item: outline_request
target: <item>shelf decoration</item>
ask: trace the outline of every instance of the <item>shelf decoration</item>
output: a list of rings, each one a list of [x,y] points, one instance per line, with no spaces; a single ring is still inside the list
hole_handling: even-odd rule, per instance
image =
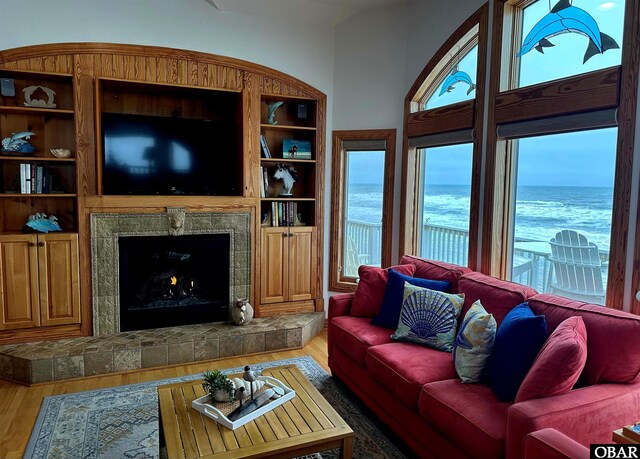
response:
[[[36,135],[32,132],[26,131],[24,132],[12,133],[12,137],[8,137],[3,139],[1,143],[2,145],[2,152],[13,153],[33,153],[36,149],[29,143],[30,137]]]
[[[33,232],[48,233],[52,231],[62,231],[62,229],[57,222],[58,218],[52,215],[48,217],[43,213],[37,213],[28,217],[28,219],[23,229],[23,232]]]
[[[278,101],[272,103],[268,105],[268,121],[267,119],[268,124],[275,125],[279,123],[275,120],[275,113],[278,108],[285,103],[282,101]]]
[[[24,105],[28,107],[49,108],[56,108],[57,106],[54,102],[54,98],[56,93],[51,89],[47,87],[43,86],[29,86],[25,88],[24,87],[23,91],[25,99]],[[33,94],[38,90],[41,90],[46,96],[48,100],[40,99],[32,99]]]
[[[283,139],[283,159],[311,159],[311,142],[307,140]]]
[[[50,149],[50,151],[54,157],[59,158],[66,158],[70,157],[71,153],[72,152],[68,149],[56,148],[58,149]]]
[[[291,191],[294,184],[298,179],[297,174],[293,166],[287,165],[281,163],[277,163],[275,167],[276,171],[274,173],[272,177],[276,181],[281,180],[283,181],[283,185],[282,192],[278,195],[281,197],[292,197],[292,193]]]
[[[610,49],[618,49],[620,45],[611,37],[601,32],[595,19],[586,11],[572,5],[571,0],[560,0],[550,11],[547,15],[540,19],[526,36],[521,49],[516,56],[520,57],[534,49],[544,55],[544,48],[556,46],[548,40],[558,35],[568,33],[574,33],[588,37],[589,41],[583,60],[583,64],[596,54],[601,54]]]

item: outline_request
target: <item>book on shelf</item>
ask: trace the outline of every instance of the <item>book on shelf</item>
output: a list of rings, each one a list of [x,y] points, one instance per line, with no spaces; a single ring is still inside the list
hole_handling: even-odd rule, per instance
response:
[[[261,198],[265,198],[266,197],[264,183],[263,176],[264,178],[264,169],[261,165],[260,167],[260,196]]]
[[[36,191],[36,165],[34,164],[30,164],[30,172],[31,176],[30,185],[30,193],[35,195]]]
[[[27,170],[27,166],[25,163],[21,163],[20,166],[20,193],[22,194],[26,194],[26,182],[27,184],[26,178]]]
[[[264,186],[265,194],[264,192],[265,196],[263,197],[267,198],[269,197],[268,178],[268,171],[266,167],[264,167],[262,171],[263,173],[262,178]]]
[[[266,143],[266,138],[261,133],[260,138],[260,139],[262,154],[265,158],[270,159],[271,157],[267,142]]]
[[[35,191],[38,195],[43,193],[43,187],[42,189],[43,181],[42,183],[43,177],[43,167],[41,166],[36,166],[36,187]]]

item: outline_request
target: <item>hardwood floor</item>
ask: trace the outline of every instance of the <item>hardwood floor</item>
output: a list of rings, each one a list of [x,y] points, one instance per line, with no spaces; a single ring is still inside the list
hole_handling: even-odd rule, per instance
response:
[[[209,369],[235,367],[281,359],[310,355],[328,372],[327,359],[327,341],[325,329],[302,349],[231,358],[146,370],[92,377],[60,382],[42,384],[26,387],[0,379],[0,458],[21,458],[28,442],[44,396],[65,394],[95,389],[156,380],[202,372]]]

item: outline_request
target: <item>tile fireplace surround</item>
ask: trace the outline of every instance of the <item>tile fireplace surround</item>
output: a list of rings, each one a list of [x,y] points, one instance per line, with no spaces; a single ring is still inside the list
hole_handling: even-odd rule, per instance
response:
[[[120,332],[119,269],[118,238],[137,236],[196,235],[226,233],[230,235],[230,273],[229,304],[234,304],[237,298],[245,298],[250,296],[251,233],[251,212],[222,212],[190,213],[181,208],[172,208],[166,213],[91,213],[91,224],[93,323],[94,336],[108,335]],[[171,223],[176,222],[177,230]]]
[[[210,323],[125,332],[119,333],[119,266],[118,237],[215,234],[226,233],[230,234],[230,285],[229,300],[232,305],[237,297],[250,297],[251,229],[251,212],[223,212],[189,213],[180,208],[169,208],[166,213],[96,213],[91,215],[91,230],[94,336],[0,346],[0,377],[25,384],[33,384],[156,367],[303,347],[324,328],[324,312],[319,312],[253,319],[247,326],[239,327],[229,322]]]

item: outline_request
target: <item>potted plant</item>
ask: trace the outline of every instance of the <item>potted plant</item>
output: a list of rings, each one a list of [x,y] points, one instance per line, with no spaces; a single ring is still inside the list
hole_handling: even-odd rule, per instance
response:
[[[220,402],[234,401],[234,386],[231,380],[225,375],[218,370],[214,370],[212,371],[208,371],[203,374],[204,380],[203,387],[206,392],[210,395],[211,399]]]

